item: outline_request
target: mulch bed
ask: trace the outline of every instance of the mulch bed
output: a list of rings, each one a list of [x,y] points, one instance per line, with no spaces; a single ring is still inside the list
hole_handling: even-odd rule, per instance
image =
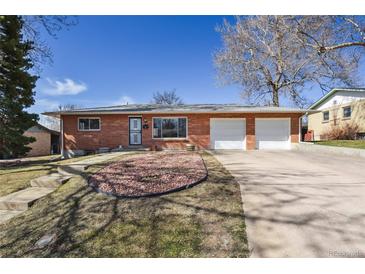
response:
[[[162,152],[153,152],[130,156],[118,162],[112,164],[100,170],[89,178],[89,184],[97,191],[121,197],[135,197],[152,196],[171,192],[192,186],[207,178],[207,171],[203,159],[198,153],[181,151],[164,151]]]

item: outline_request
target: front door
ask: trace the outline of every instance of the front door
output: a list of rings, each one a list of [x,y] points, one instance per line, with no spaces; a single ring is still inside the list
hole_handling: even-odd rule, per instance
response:
[[[141,145],[142,143],[142,118],[140,117],[129,117],[129,144],[132,145]]]

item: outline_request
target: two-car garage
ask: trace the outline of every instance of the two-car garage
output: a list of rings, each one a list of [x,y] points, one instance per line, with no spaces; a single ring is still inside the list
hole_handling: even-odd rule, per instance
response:
[[[211,149],[235,149],[246,150],[246,119],[242,118],[210,118],[210,131]],[[269,149],[291,149],[290,130],[290,118],[255,118],[255,129],[256,149],[262,150]]]

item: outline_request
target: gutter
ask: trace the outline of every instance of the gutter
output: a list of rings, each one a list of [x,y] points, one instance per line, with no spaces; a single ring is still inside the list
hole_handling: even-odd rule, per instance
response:
[[[58,117],[62,115],[101,115],[120,114],[133,115],[150,114],[154,115],[159,114],[229,114],[252,113],[279,113],[277,114],[284,113],[301,113],[306,114],[310,112],[319,112],[316,110],[305,109],[307,110],[293,110],[277,111],[273,110],[273,111],[268,110],[256,111],[249,110],[245,111],[212,111],[208,112],[202,111],[160,111],[156,112],[138,111],[83,111],[61,112],[49,112],[41,113],[44,115]]]

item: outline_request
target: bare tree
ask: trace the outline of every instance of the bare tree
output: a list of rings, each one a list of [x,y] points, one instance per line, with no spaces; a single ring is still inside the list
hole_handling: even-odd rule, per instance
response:
[[[353,76],[359,64],[359,55],[348,51],[331,51],[319,55],[317,51],[303,42],[303,36],[298,35],[301,17],[287,16],[250,16],[246,17],[237,17],[234,25],[226,21],[217,29],[223,40],[223,48],[215,53],[215,61],[219,74],[220,79],[223,84],[228,84],[232,83],[241,85],[243,89],[242,96],[251,103],[280,106],[280,98],[286,97],[296,105],[302,106],[308,103],[303,93],[304,88],[309,89],[318,84],[322,89],[327,90],[331,87],[338,85],[345,86],[355,85],[357,79]]]
[[[30,54],[30,58],[39,72],[41,65],[46,63],[51,64],[52,62],[53,56],[52,52],[45,39],[42,35],[42,31],[44,31],[50,36],[56,39],[59,32],[63,29],[68,29],[78,23],[78,18],[75,16],[22,16],[24,23],[22,29],[23,34],[25,40],[33,41],[33,49]]]
[[[170,105],[179,105],[183,104],[183,102],[181,98],[176,94],[176,90],[175,89],[170,91],[157,92],[153,94],[153,103],[157,104]]]
[[[345,48],[354,47],[365,49],[365,16],[307,16],[293,17],[293,18],[297,24],[297,32],[299,36],[307,46],[311,47],[321,54],[331,51]]]
[[[81,108],[81,106],[74,104],[66,103],[68,104],[64,104],[62,105],[60,104],[56,110],[57,111],[64,111],[77,109]]]

